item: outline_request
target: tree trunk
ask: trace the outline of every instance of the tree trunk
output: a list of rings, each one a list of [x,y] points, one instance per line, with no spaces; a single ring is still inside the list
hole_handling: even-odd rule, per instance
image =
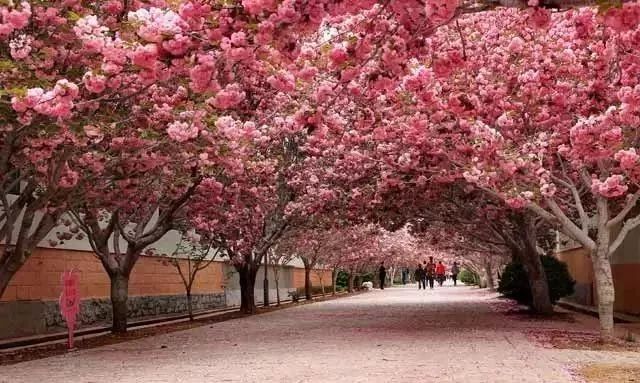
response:
[[[112,332],[117,334],[120,333],[125,333],[127,330],[127,323],[128,309],[127,305],[128,297],[128,290],[129,276],[121,273],[115,273],[110,275],[111,285],[111,298],[113,318]]]
[[[553,313],[553,306],[551,302],[547,277],[537,249],[537,234],[534,219],[529,213],[523,213],[514,217],[517,224],[517,240],[512,241],[511,248],[513,258],[522,264],[527,277],[531,292],[532,299],[531,308],[536,314],[548,315]]]
[[[307,300],[312,300],[312,287],[310,275],[311,273],[311,268],[306,263],[305,266],[305,295]]]
[[[478,287],[481,288],[486,288],[487,286],[487,281],[486,272],[483,271],[479,276],[479,280]]]
[[[194,319],[193,312],[192,299],[192,295],[190,290],[188,290],[186,295],[187,297],[187,305],[188,313],[190,321],[193,321]]]
[[[281,302],[280,300],[279,285],[279,278],[277,277],[274,279],[276,291],[276,296],[277,306],[280,306]]]
[[[592,252],[592,261],[597,292],[601,339],[604,342],[611,342],[614,338],[614,321],[613,312],[615,300],[615,291],[611,267],[606,249],[601,249]]]
[[[354,273],[349,273],[348,280],[348,292],[351,293],[354,291],[354,283],[355,277]]]
[[[551,302],[547,278],[540,256],[536,253],[532,254],[529,252],[526,252],[530,254],[523,254],[518,257],[523,266],[528,279],[532,297],[532,302],[531,309],[536,313],[546,315],[553,313],[553,306]]]
[[[20,257],[16,255],[13,251],[8,253],[2,253],[6,258],[0,265],[0,298],[1,298],[12,279],[17,272],[23,265],[28,257]]]
[[[337,289],[336,283],[337,285],[338,269],[336,268],[334,268],[332,272],[332,276],[333,290],[332,295],[336,295]]]
[[[324,298],[325,294],[325,289],[323,280],[323,276],[322,276],[318,278],[320,279],[319,280],[321,287],[321,293]]]
[[[241,301],[240,312],[247,314],[256,314],[255,296],[255,292],[254,292],[257,273],[256,269],[250,265],[245,263],[244,265],[236,268],[239,274],[241,293]]]
[[[484,267],[485,265],[485,270],[487,282],[487,287],[492,290],[496,287],[494,282],[492,265],[490,261],[486,261]]]

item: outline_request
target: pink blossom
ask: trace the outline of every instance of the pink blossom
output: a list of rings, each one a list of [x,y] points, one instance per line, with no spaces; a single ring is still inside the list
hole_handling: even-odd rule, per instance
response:
[[[121,0],[110,0],[101,6],[102,10],[108,14],[112,14],[116,15],[121,13],[122,12],[124,8]]]
[[[29,106],[25,101],[24,99],[17,97],[12,97],[11,101],[12,107],[15,111],[19,113],[23,113],[27,111],[29,107]]]
[[[605,25],[619,32],[621,32],[635,28],[636,28],[640,20],[640,9],[637,4],[624,4],[622,8],[612,7],[606,11],[604,18]]]
[[[149,42],[156,43],[161,43],[166,36],[170,36],[181,33],[187,26],[180,16],[171,10],[165,10],[157,8],[141,8],[133,12],[129,12],[128,16],[129,20],[140,24],[137,34],[145,40]]]
[[[104,137],[104,135],[101,130],[97,127],[93,125],[84,125],[83,129],[88,138],[95,139],[99,141]]]
[[[522,52],[524,44],[524,40],[523,39],[517,36],[513,38],[512,38],[509,44],[508,48],[510,52],[514,53],[518,53]]]
[[[106,62],[101,65],[101,70],[105,73],[111,75],[117,74],[121,72],[123,70],[123,66],[117,64],[113,62],[109,61],[110,62]]]
[[[83,82],[85,86],[90,92],[95,93],[102,93],[106,88],[106,77],[103,75],[97,75],[90,71],[83,76]]]
[[[232,117],[228,116],[222,116],[216,120],[215,126],[219,129],[220,132],[230,139],[237,139],[241,137],[242,133],[238,126],[236,122]]]
[[[341,45],[336,45],[330,52],[329,56],[334,65],[338,66],[347,61],[349,57],[347,52],[345,48]]]
[[[67,97],[72,99],[76,98],[79,94],[79,89],[77,85],[65,79],[62,79],[57,81],[54,87],[54,93],[59,97]]]
[[[211,12],[211,6],[207,4],[202,4],[199,2],[185,1],[187,2],[181,2],[179,8],[179,15],[185,20],[197,20],[203,18]]]
[[[310,81],[314,79],[318,72],[317,68],[313,66],[307,66],[298,72],[298,77],[303,80],[306,81]]]
[[[20,35],[10,41],[9,45],[10,49],[10,53],[13,59],[17,60],[21,60],[26,58],[30,53],[32,49],[31,45],[33,40],[30,36]]]
[[[272,9],[274,6],[273,0],[242,0],[242,6],[249,14],[253,15],[257,15],[265,11]]]
[[[143,46],[139,46],[134,52],[132,56],[132,62],[136,65],[143,68],[148,69],[153,69],[157,63],[158,53],[158,49],[156,44],[148,44]]]
[[[333,90],[331,86],[326,84],[322,84],[324,85],[319,86],[314,95],[314,99],[315,99],[317,103],[323,103],[328,100],[328,99],[333,92]]]
[[[168,52],[175,56],[181,56],[187,52],[191,45],[191,39],[188,37],[181,34],[175,34],[172,39],[163,41],[161,46]]]
[[[542,195],[549,198],[554,196],[557,190],[557,188],[554,183],[543,181],[541,181],[541,184],[540,191]]]
[[[179,121],[175,121],[168,125],[167,133],[172,140],[179,142],[184,142],[197,137],[199,131],[197,127],[191,124],[184,122]]]
[[[215,60],[213,56],[209,55],[198,55],[197,58],[198,64],[193,67],[189,72],[190,82],[190,86],[194,92],[201,93],[210,90],[215,91],[219,91],[219,86],[215,81],[213,77],[215,72]]]
[[[10,24],[13,28],[18,30],[22,29],[28,25],[31,14],[31,7],[29,3],[25,1],[20,3],[20,10],[14,9],[8,12],[3,12],[2,16],[4,22]]]
[[[533,27],[538,28],[545,28],[550,25],[551,20],[551,16],[550,11],[544,8],[536,7],[530,14],[529,22]]]
[[[636,152],[635,148],[631,148],[628,150],[621,150],[617,152],[614,156],[615,160],[619,161],[621,168],[625,170],[634,170],[637,168],[639,156]]]
[[[73,29],[77,37],[83,41],[85,48],[93,52],[99,52],[104,48],[108,40],[107,33],[109,29],[104,26],[102,26],[95,15],[88,15],[77,20]]]
[[[241,88],[239,84],[235,83],[228,85],[216,95],[212,101],[212,105],[219,109],[231,109],[237,107],[245,98],[245,92]]]
[[[628,189],[628,186],[624,184],[624,176],[617,174],[610,176],[603,182],[596,178],[592,179],[591,187],[594,193],[601,195],[608,198],[613,198],[621,196],[625,194]]]
[[[425,10],[427,17],[431,19],[436,23],[441,23],[445,21],[450,20],[454,15],[456,10],[459,5],[458,0],[427,0],[425,3]]]
[[[507,205],[514,209],[521,209],[525,208],[528,204],[529,202],[525,198],[518,196],[517,197],[507,198],[505,201]]]
[[[78,183],[79,177],[79,173],[69,168],[68,164],[65,164],[60,178],[58,184],[61,188],[69,188],[74,187]]]
[[[288,72],[282,71],[276,75],[268,76],[267,81],[271,86],[279,91],[287,93],[295,91],[295,79],[294,75]]]
[[[534,197],[534,193],[531,191],[525,191],[521,193],[521,195],[522,197],[527,199],[528,200],[532,200]]]
[[[242,47],[247,45],[246,34],[243,32],[236,32],[231,35],[231,36],[230,40],[233,45],[237,47]]]

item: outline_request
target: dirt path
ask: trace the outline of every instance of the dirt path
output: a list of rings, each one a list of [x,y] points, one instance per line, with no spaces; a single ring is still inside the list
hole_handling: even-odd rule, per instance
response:
[[[35,382],[120,382],[284,382],[386,382],[395,381],[448,383],[453,382],[580,382],[571,375],[571,368],[586,362],[605,359],[612,362],[640,363],[639,353],[548,349],[530,336],[545,327],[556,331],[580,328],[591,323],[561,321],[543,322],[523,319],[502,313],[508,306],[496,299],[494,294],[467,287],[447,286],[424,292],[413,288],[393,288],[332,301],[323,302],[173,333],[0,368],[0,383]]]

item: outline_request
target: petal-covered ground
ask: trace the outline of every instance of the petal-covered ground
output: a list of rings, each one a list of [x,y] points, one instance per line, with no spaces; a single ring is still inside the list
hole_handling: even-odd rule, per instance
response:
[[[495,294],[469,287],[447,286],[426,291],[415,288],[393,288],[216,324],[173,333],[10,366],[3,366],[0,371],[0,383],[35,382],[145,382],[389,382],[394,381],[447,383],[452,382],[581,382],[572,372],[579,365],[599,361],[626,364],[640,364],[640,354],[632,352],[595,351],[551,348],[536,338],[535,333],[574,331],[583,336],[595,327],[594,319],[580,316],[568,321],[566,315],[550,322],[509,314],[509,304],[496,298]]]

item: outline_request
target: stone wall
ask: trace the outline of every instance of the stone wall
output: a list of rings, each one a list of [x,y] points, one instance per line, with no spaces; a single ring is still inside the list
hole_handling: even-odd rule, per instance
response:
[[[0,338],[24,336],[60,331],[65,330],[65,323],[60,313],[57,301],[19,301],[0,303]],[[186,295],[167,295],[165,296],[133,296],[128,299],[128,318],[135,320],[143,318],[165,315],[187,313]],[[79,328],[110,324],[112,316],[110,299],[98,298],[82,300],[79,318]],[[200,311],[226,307],[225,293],[215,293],[213,294],[196,294],[192,296],[194,311]]]

